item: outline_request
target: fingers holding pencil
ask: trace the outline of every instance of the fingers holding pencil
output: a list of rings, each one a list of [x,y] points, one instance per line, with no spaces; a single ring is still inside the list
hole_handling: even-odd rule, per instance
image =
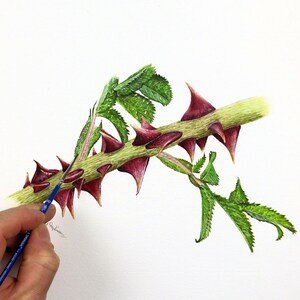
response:
[[[50,240],[48,229],[43,223],[51,219],[55,213],[55,207],[51,206],[46,215],[39,212],[41,205],[27,205],[0,212],[0,248],[1,260],[7,246],[11,247],[16,241],[15,237],[21,232],[25,230],[32,230],[28,243],[24,251],[20,267],[17,278],[7,277],[0,288],[0,299],[45,299],[47,292],[57,270],[59,266],[59,259],[55,252],[52,244]]]

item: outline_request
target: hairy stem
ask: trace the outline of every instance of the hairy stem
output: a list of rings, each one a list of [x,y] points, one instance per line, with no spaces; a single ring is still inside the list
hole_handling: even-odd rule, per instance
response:
[[[200,118],[188,121],[181,121],[157,128],[160,133],[167,133],[177,131],[183,132],[181,138],[169,145],[168,148],[176,145],[185,139],[193,137],[197,139],[213,134],[207,129],[212,122],[219,121],[222,125],[224,130],[251,122],[263,117],[269,113],[269,106],[263,97],[254,97],[239,101],[216,110],[211,113]],[[84,170],[83,178],[88,182],[101,176],[97,169],[99,167],[108,164],[112,165],[109,172],[119,167],[125,163],[135,158],[145,156],[153,157],[159,154],[160,150],[156,148],[154,149],[146,149],[145,145],[139,146],[132,145],[133,139],[125,144],[123,148],[114,152],[106,154],[101,152],[96,155],[75,163],[73,167],[74,170],[80,168]],[[47,199],[51,191],[57,183],[62,175],[62,170],[48,180],[50,186],[38,193],[33,193],[33,189],[29,187],[16,192],[8,197],[20,203],[40,203]],[[72,183],[66,183],[62,185],[61,189],[72,188]]]

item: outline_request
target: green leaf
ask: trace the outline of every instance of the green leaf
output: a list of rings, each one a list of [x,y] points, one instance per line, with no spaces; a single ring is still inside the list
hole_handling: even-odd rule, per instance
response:
[[[168,81],[163,77],[157,74],[155,74],[140,88],[140,92],[145,96],[149,98],[154,101],[158,102],[165,106],[169,104],[172,98],[172,91]]]
[[[231,201],[237,204],[242,204],[249,203],[248,199],[244,191],[241,186],[240,181],[238,178],[235,188],[235,190],[230,194],[229,201]]]
[[[209,236],[211,229],[212,220],[213,216],[213,212],[215,205],[215,200],[214,195],[208,187],[206,184],[205,186],[200,188],[200,191],[202,199],[202,218],[201,225],[200,236],[198,240],[196,240],[197,243],[203,240]]]
[[[281,228],[279,226],[275,225],[273,226],[275,226],[277,230],[278,236],[276,240],[280,240],[283,236],[283,232]]]
[[[248,219],[239,205],[224,198],[218,195],[215,195],[215,199],[229,216],[232,220],[243,236],[249,247],[251,251],[252,252],[253,252],[254,240],[254,236],[252,232],[251,224]]]
[[[109,110],[111,108],[115,105],[116,101],[116,93],[114,90],[115,88],[118,84],[118,78],[116,77],[112,77],[109,82],[105,85],[104,89],[98,103],[96,110],[96,112],[98,115],[105,111]]]
[[[297,232],[296,231],[292,223],[283,215],[274,210],[273,209],[259,204],[252,203],[250,204],[246,204],[242,205],[242,208],[247,214],[253,218],[257,219],[259,221],[270,223],[276,227],[278,232],[278,236],[277,240],[281,239],[283,235],[282,231],[279,226],[281,226],[285,228],[293,233]]]
[[[204,164],[206,160],[206,156],[204,154],[195,164],[192,169],[193,172],[195,173],[199,173]]]
[[[164,157],[162,157],[158,155],[159,156],[156,156],[162,163],[171,169],[177,172],[182,173],[188,175],[189,173],[180,166],[174,162],[169,160]],[[178,160],[182,163],[181,159],[177,159],[176,157],[176,160]]]
[[[118,111],[114,109],[111,109],[107,111],[101,113],[101,116],[107,119],[114,125],[118,132],[122,142],[125,143],[129,140],[128,139],[129,132],[127,123],[125,121]]]
[[[215,161],[216,157],[216,153],[214,152],[210,152],[209,157],[209,161],[205,169],[200,176],[201,181],[205,182],[211,185],[218,185],[219,181],[219,177],[216,172],[214,168],[213,163]]]
[[[141,123],[142,117],[151,123],[153,121],[155,112],[155,108],[153,104],[150,100],[146,98],[141,95],[135,93],[124,97],[118,97],[117,100],[120,105],[124,107],[125,110],[137,120]]]
[[[176,159],[181,162],[185,167],[191,171],[192,171],[192,167],[193,167],[192,163],[184,159],[178,158]]]
[[[92,118],[92,115],[91,110],[88,118],[83,128],[77,141],[77,142],[74,153],[74,157],[77,157],[79,155],[84,143],[90,127]]]
[[[88,148],[88,150],[86,154],[87,157],[89,153],[90,153],[90,151],[97,141],[100,139],[101,135],[100,130],[102,127],[101,123],[99,126],[95,128],[92,134]]]
[[[144,67],[129,77],[124,81],[122,82],[117,86],[116,86],[114,90],[120,95],[125,96],[130,94],[140,89],[155,73],[155,67],[150,64]]]

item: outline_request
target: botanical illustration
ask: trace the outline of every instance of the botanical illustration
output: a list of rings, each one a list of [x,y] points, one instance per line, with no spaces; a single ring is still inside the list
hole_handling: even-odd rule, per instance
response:
[[[156,128],[152,125],[157,105],[167,106],[172,99],[172,89],[167,79],[157,73],[155,67],[151,65],[147,65],[124,80],[120,82],[117,77],[112,77],[105,86],[98,102],[91,108],[86,122],[79,136],[74,153],[76,160],[73,169],[66,178],[60,190],[55,199],[62,209],[63,215],[67,207],[74,218],[73,202],[75,190],[79,198],[81,192],[89,192],[101,206],[101,191],[103,180],[109,172],[116,170],[128,173],[133,176],[137,187],[137,195],[140,190],[149,160],[155,157],[161,161],[162,165],[180,173],[190,181],[191,187],[199,190],[199,198],[202,202],[202,213],[199,237],[195,241],[200,242],[208,237],[212,226],[214,209],[217,204],[224,210],[243,236],[250,250],[253,251],[254,243],[254,237],[250,220],[254,219],[271,224],[276,228],[278,235],[277,240],[282,238],[284,228],[295,234],[296,231],[292,223],[282,214],[269,207],[250,201],[242,187],[241,180],[237,179],[236,184],[229,196],[219,195],[215,193],[213,188],[221,183],[214,165],[217,156],[216,152],[204,153],[208,136],[212,136],[221,142],[229,152],[234,162],[236,145],[242,125],[254,121],[267,115],[269,111],[268,105],[263,97],[255,97],[236,102],[218,109],[203,98],[194,88],[187,84],[191,95],[190,104],[180,121]],[[69,164],[59,157],[62,170],[44,168],[40,163],[36,162],[36,171],[30,180],[28,173],[23,189],[9,196],[20,204],[31,203],[40,203],[46,200],[62,174]],[[139,122],[139,126],[131,125],[136,134],[134,139],[129,140],[129,126],[118,110],[120,106]],[[173,156],[167,152],[168,148],[177,146],[181,147],[186,150],[190,158],[189,160]],[[115,137],[103,128],[102,119],[110,121],[116,129],[119,136]],[[195,157],[195,148],[199,146],[203,153],[201,157]],[[100,151],[96,151],[96,142],[101,141]]]

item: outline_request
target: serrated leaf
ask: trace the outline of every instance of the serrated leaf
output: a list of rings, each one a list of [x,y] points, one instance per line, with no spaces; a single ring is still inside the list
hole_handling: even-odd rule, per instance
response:
[[[215,161],[216,157],[216,153],[214,152],[210,152],[209,157],[209,161],[206,167],[200,176],[200,180],[207,183],[211,185],[218,185],[219,181],[219,177],[214,168],[213,163]]]
[[[88,148],[88,150],[86,156],[88,156],[89,152],[90,154],[90,151],[97,141],[100,139],[101,135],[100,130],[102,127],[101,123],[99,126],[95,128],[92,134]]]
[[[240,181],[238,178],[235,188],[235,190],[230,194],[229,201],[231,201],[237,204],[242,204],[249,203],[248,199],[244,191],[241,186]]]
[[[177,172],[188,175],[189,173],[180,166],[172,161],[169,160],[164,157],[158,156],[156,156],[164,165]],[[175,158],[177,159],[175,160],[181,160],[179,159]]]
[[[252,253],[253,252],[254,240],[254,236],[252,232],[252,228],[251,224],[248,219],[239,205],[224,198],[220,196],[215,194],[215,199],[229,216],[241,233],[242,234],[250,249]]]
[[[137,120],[141,123],[142,118],[146,119],[147,121],[151,123],[153,121],[155,112],[155,108],[152,102],[148,99],[141,95],[134,93],[135,94],[131,94],[124,97],[118,97],[117,100],[119,104],[123,106],[125,110]]]
[[[111,122],[114,125],[118,132],[122,142],[125,143],[129,140],[128,139],[129,132],[127,123],[125,121],[118,111],[114,109],[111,109],[107,111],[101,113],[101,116],[105,118]]]
[[[277,240],[281,239],[283,235],[282,230],[278,227],[281,226],[285,228],[293,233],[297,232],[296,231],[293,224],[283,215],[274,210],[273,209],[259,204],[252,203],[250,204],[245,204],[241,206],[243,210],[244,211],[250,216],[253,218],[257,219],[259,221],[270,223],[276,227],[278,232],[278,236]]]
[[[155,73],[155,67],[150,64],[145,66],[141,69],[116,86],[114,90],[119,94],[117,95],[125,96],[130,94],[140,89]]]
[[[118,78],[116,77],[112,77],[108,83],[105,86],[96,108],[96,112],[98,115],[105,111],[109,110],[111,108],[115,105],[116,101],[116,93],[114,90],[115,88],[118,84]]]
[[[200,235],[198,240],[196,240],[197,243],[203,240],[209,236],[211,229],[212,220],[213,216],[213,212],[215,205],[215,200],[214,195],[207,186],[203,186],[205,187],[200,188],[200,191],[202,199],[202,215],[201,226]]]
[[[92,119],[91,110],[88,118],[83,128],[77,141],[77,142],[74,153],[74,157],[77,157],[79,154],[82,148],[89,130],[89,129],[91,125],[91,121]]]
[[[168,81],[163,77],[157,74],[155,74],[140,88],[140,92],[145,96],[152,100],[160,103],[165,106],[169,104],[172,98],[172,91]]]
[[[275,225],[274,226],[276,227],[278,235],[276,240],[280,240],[283,236],[284,235],[282,230],[279,226]]]
[[[206,156],[204,154],[195,164],[192,169],[193,172],[195,173],[199,173],[204,164],[206,160]]]
[[[188,161],[184,159],[178,158],[176,159],[181,162],[185,167],[191,171],[192,171],[192,167],[193,167],[192,163],[191,163]]]

